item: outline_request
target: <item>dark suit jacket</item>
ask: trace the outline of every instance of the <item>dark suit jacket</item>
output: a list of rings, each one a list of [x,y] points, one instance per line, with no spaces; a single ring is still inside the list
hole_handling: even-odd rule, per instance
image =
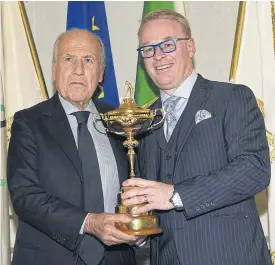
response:
[[[264,121],[252,91],[244,86],[210,81],[203,78],[199,75],[190,96],[187,106],[178,122],[168,145],[166,145],[163,128],[148,133],[140,141],[138,160],[141,177],[153,180],[158,180],[175,185],[175,190],[180,194],[184,207],[179,211],[160,212],[160,222],[164,229],[164,233],[152,240],[152,265],[157,264],[157,258],[160,265],[171,265],[166,262],[168,256],[175,250],[181,265],[256,265],[271,264],[270,257],[253,196],[267,187],[270,180],[270,169],[269,150],[267,142]],[[195,115],[200,110],[206,110],[212,114],[211,118],[195,123]],[[170,248],[166,246],[164,241],[171,237],[174,241]],[[161,108],[160,98],[151,108]]]
[[[66,114],[56,93],[52,98],[33,107],[17,112],[12,125],[11,138],[8,155],[8,185],[14,209],[19,219],[19,223],[14,250],[12,265],[64,265],[75,264],[78,256],[77,248],[82,238],[79,234],[80,228],[87,213],[83,209],[82,177],[80,160],[74,138]],[[127,158],[120,141],[113,136],[109,137],[117,162],[120,182],[124,181],[128,174]],[[134,264],[132,249],[122,244],[118,249],[118,259],[114,258],[114,264]],[[110,110],[110,105],[94,100],[99,112],[105,112]]]

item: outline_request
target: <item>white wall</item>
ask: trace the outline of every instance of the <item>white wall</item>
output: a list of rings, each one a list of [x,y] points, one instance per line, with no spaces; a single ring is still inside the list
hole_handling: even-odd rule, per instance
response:
[[[228,81],[229,77],[231,61],[237,16],[239,1],[197,1],[191,2],[185,2],[186,16],[189,20],[193,36],[196,42],[197,51],[195,57],[196,70],[204,76],[209,79],[221,81]]]

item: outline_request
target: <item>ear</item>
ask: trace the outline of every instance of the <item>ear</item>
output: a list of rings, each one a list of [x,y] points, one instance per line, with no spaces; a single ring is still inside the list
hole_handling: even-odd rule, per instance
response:
[[[56,63],[53,63],[52,68],[52,80],[55,81],[56,79],[56,70],[57,66]]]
[[[104,74],[104,70],[100,70],[99,81],[100,84],[103,80]]]
[[[195,55],[196,49],[195,42],[193,38],[190,38],[188,42],[187,47],[189,54],[190,58],[191,58]]]

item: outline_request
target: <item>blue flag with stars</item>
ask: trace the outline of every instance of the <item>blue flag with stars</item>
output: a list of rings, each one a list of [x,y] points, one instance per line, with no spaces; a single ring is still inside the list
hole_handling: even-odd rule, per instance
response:
[[[110,43],[108,26],[107,22],[105,6],[104,1],[68,1],[67,22],[67,30],[73,28],[77,28],[86,29],[92,32],[101,38],[105,46],[106,52],[106,66],[104,78],[102,85],[103,89],[103,93],[98,97],[110,104],[114,106],[118,106],[119,102],[117,86],[112,55],[111,47]]]

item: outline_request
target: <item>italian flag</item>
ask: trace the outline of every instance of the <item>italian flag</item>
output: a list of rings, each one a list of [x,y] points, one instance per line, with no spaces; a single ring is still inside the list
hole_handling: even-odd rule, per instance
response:
[[[156,86],[147,74],[145,68],[143,64],[143,59],[139,54],[137,65],[137,70],[135,86],[135,97],[136,103],[140,106],[150,105],[152,103],[157,99],[158,95],[158,89]],[[174,10],[179,13],[185,16],[184,2],[182,1],[144,1],[143,13],[142,15],[143,17],[149,13],[153,11],[158,9],[163,8]]]

